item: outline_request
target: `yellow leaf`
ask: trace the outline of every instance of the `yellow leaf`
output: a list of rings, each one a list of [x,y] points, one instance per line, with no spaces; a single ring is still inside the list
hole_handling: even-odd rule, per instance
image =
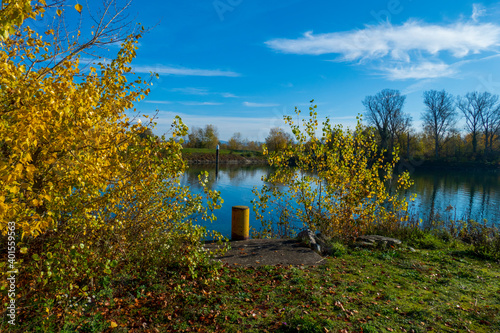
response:
[[[26,254],[28,250],[26,247],[24,247],[20,249],[20,253],[22,254]]]
[[[79,4],[76,4],[74,8],[81,14],[81,12],[83,8],[83,6]]]
[[[31,164],[29,164],[26,168],[26,169],[28,173],[29,174],[33,174],[35,170],[35,166]]]
[[[58,16],[61,16],[62,12],[62,10],[58,9],[56,12]]]
[[[118,326],[116,322],[115,321],[111,321],[110,323],[110,327],[112,328],[116,328]]]

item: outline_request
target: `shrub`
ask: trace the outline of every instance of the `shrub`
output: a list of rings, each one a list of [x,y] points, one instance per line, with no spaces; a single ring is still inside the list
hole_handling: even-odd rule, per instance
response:
[[[187,135],[187,128],[177,116],[173,123],[168,138],[145,135],[155,125],[152,119],[147,126],[131,121],[125,112],[150,92],[145,81],[131,77],[130,66],[142,32],[128,36],[114,60],[106,64],[91,65],[87,72],[81,70],[78,55],[70,50],[59,50],[62,44],[72,46],[72,40],[60,41],[56,30],[47,30],[43,37],[20,20],[10,37],[0,32],[5,39],[0,43],[0,218],[2,235],[6,238],[8,221],[15,223],[15,238],[20,257],[17,277],[20,285],[27,286],[18,290],[17,306],[23,331],[58,331],[84,313],[83,306],[71,304],[69,300],[85,300],[89,297],[112,299],[111,285],[122,276],[160,276],[170,267],[179,267],[192,277],[198,274],[197,267],[207,259],[207,253],[200,247],[207,234],[206,229],[191,224],[195,218],[214,219],[212,211],[220,207],[222,201],[218,192],[207,189],[205,177],[199,177],[204,190],[204,195],[193,195],[187,187],[180,186],[180,177],[186,166],[181,157],[181,143],[174,138]],[[45,1],[39,1],[28,13],[11,17],[35,17],[42,12]],[[7,252],[2,247],[2,290],[7,287],[5,259]],[[20,6],[15,2],[0,10],[3,23],[9,9]],[[2,303],[9,303],[8,295],[3,294]],[[3,237],[1,247],[8,243]]]
[[[310,106],[309,120],[303,119],[301,126],[294,124],[291,116],[284,117],[285,122],[291,127],[296,143],[281,150],[270,153],[265,149],[269,163],[276,170],[270,175],[263,178],[265,183],[260,190],[255,187],[253,192],[257,197],[253,202],[255,215],[262,223],[263,229],[261,233],[263,237],[292,235],[295,228],[302,226],[321,233],[329,238],[340,237],[344,239],[352,240],[363,234],[375,224],[392,231],[408,218],[406,201],[395,194],[389,194],[388,187],[395,183],[398,188],[408,188],[411,184],[408,173],[404,173],[397,177],[393,172],[394,167],[398,160],[397,151],[393,152],[394,156],[391,163],[383,161],[383,152],[378,151],[374,134],[371,130],[362,126],[360,116],[355,130],[344,130],[341,126],[331,127],[328,117],[323,124],[322,137],[317,136],[318,124],[316,106]],[[297,117],[300,117],[300,110],[296,109]]]

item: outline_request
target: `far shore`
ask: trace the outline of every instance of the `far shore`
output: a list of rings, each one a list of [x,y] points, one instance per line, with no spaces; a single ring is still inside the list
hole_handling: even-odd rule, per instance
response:
[[[267,165],[267,159],[264,157],[251,156],[247,157],[239,155],[219,155],[219,164],[236,164],[243,165],[254,164]],[[216,154],[190,154],[188,155],[184,155],[186,160],[190,164],[216,164]]]

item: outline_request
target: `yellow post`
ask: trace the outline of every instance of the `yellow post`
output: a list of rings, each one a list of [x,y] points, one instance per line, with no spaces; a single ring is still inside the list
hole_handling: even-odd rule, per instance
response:
[[[232,206],[232,240],[245,240],[249,239],[249,207],[245,206]]]

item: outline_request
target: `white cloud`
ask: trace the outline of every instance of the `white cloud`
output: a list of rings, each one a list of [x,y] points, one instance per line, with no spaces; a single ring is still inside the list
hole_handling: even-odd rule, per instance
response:
[[[388,56],[395,60],[409,60],[409,51],[423,51],[434,56],[442,51],[449,51],[456,57],[460,58],[472,53],[494,50],[500,43],[500,26],[489,23],[481,24],[457,23],[446,26],[433,25],[414,21],[410,21],[400,26],[394,26],[389,23],[376,26],[368,26],[360,30],[319,34],[315,35],[311,32],[307,32],[303,37],[296,39],[275,39],[265,42],[271,48],[285,53],[315,55],[330,54],[340,54],[342,59],[350,61],[366,59],[377,59]]]
[[[249,107],[278,107],[279,105],[280,104],[268,103],[259,103],[247,102],[243,102],[243,105]]]
[[[209,93],[207,89],[201,88],[186,87],[184,88],[174,88],[170,90],[173,92],[180,92],[185,94],[194,95],[208,95]]]
[[[210,106],[221,105],[224,103],[210,102],[180,102],[181,104],[189,106]]]
[[[460,62],[466,61],[466,56],[485,52],[498,54],[500,43],[500,25],[489,23],[482,24],[467,22],[462,22],[446,25],[428,24],[416,21],[409,21],[401,25],[396,26],[389,23],[373,26],[367,26],[363,29],[357,30],[321,34],[305,33],[303,37],[295,39],[274,39],[266,42],[267,46],[277,51],[290,54],[313,55],[335,54],[339,55],[338,61],[346,61],[364,63],[371,61],[382,74],[393,80],[420,79],[447,77],[457,73],[456,69],[460,66]],[[448,64],[439,58],[443,53],[447,53],[462,60],[453,64]],[[473,21],[484,13],[483,7],[479,5],[474,5]]]
[[[387,78],[394,80],[419,79],[427,79],[432,78],[447,77],[451,76],[457,72],[450,66],[444,63],[423,62],[413,65],[400,66],[393,68],[386,68],[385,70]]]
[[[173,103],[171,101],[167,101],[153,100],[146,100],[148,99],[144,100],[144,103],[157,104],[169,104]]]
[[[474,22],[477,22],[479,17],[483,16],[486,12],[486,10],[483,5],[474,3],[473,6],[473,12],[471,18]]]
[[[211,92],[207,89],[205,88],[185,87],[183,88],[174,88],[169,91],[175,92],[179,92],[184,94],[193,95],[219,95],[225,98],[235,98],[239,97],[231,93],[225,92]]]
[[[157,73],[161,75],[168,75],[191,76],[218,77],[237,77],[241,76],[240,74],[232,71],[228,71],[217,69],[213,70],[203,69],[198,69],[179,67],[171,67],[162,65],[150,66],[143,66],[139,65],[133,67],[133,71],[137,73],[151,73],[149,72]]]
[[[219,93],[222,97],[227,98],[237,98],[239,97],[231,93],[227,93],[227,92],[225,93]]]

